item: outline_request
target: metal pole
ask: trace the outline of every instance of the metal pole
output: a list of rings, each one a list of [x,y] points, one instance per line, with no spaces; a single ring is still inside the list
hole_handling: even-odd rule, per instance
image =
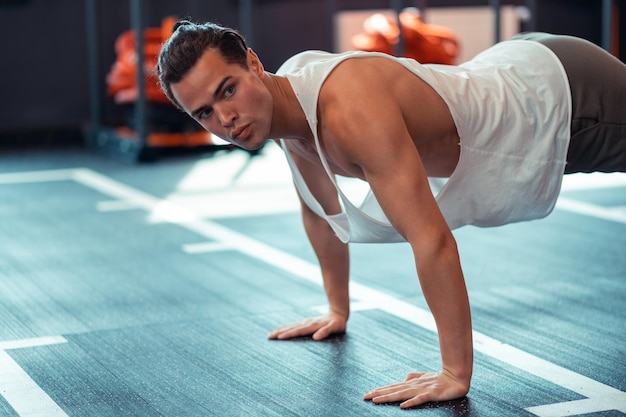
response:
[[[144,147],[146,140],[146,101],[145,88],[144,65],[144,45],[141,0],[131,0],[130,5],[131,26],[135,32],[135,40],[137,55],[137,82],[138,96],[135,105],[135,124],[134,128],[138,135],[138,144],[140,150]]]
[[[404,54],[405,45],[400,16],[403,8],[403,0],[391,0],[391,8],[395,11],[396,15],[396,19],[399,31],[399,35],[398,42],[395,48],[395,56],[403,56]]]
[[[602,47],[610,53],[612,52],[612,12],[613,0],[603,0],[602,5]]]
[[[252,16],[252,0],[240,0],[240,27],[243,34],[246,39],[248,46],[252,46],[254,41],[253,29]]]
[[[525,23],[526,31],[532,32],[537,30],[537,0],[526,0],[525,2],[530,14],[529,20]]]
[[[500,0],[488,0],[493,10],[494,14],[494,44],[500,42],[501,36],[501,18],[500,7],[501,3]]]
[[[325,47],[328,52],[333,52],[335,48],[335,42],[334,35],[335,37],[334,24],[334,16],[336,5],[334,0],[325,0],[325,10],[326,32]]]
[[[98,77],[98,52],[96,22],[95,0],[86,0],[86,26],[87,46],[89,95],[90,101],[90,124],[88,133],[90,141],[94,136],[99,131],[101,123],[101,116],[100,99]]]
[[[421,19],[425,24],[427,21],[427,15],[426,17],[428,5],[428,0],[415,0],[414,3],[415,7],[419,10]]]

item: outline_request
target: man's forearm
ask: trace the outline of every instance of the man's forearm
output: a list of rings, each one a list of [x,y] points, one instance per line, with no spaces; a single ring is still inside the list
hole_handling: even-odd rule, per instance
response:
[[[438,329],[443,369],[462,382],[469,384],[472,375],[473,357],[473,350],[471,316],[467,292],[461,268],[457,248],[452,236],[443,239],[442,243],[427,254],[416,255],[417,270],[424,295],[434,317]]]
[[[305,229],[308,237],[319,261],[324,281],[324,286],[328,300],[330,309],[332,313],[340,315],[347,320],[349,315],[349,266],[350,262],[348,245],[341,242],[336,236],[326,221],[311,213],[307,214],[303,213],[303,220]]]

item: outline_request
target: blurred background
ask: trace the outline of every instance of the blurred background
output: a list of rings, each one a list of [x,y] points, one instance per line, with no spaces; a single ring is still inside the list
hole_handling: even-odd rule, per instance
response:
[[[168,28],[166,18],[186,17],[196,21],[212,21],[239,29],[261,57],[268,71],[275,71],[285,59],[307,48],[340,51],[351,49],[376,49],[399,55],[411,55],[411,21],[400,37],[397,25],[402,10],[419,26],[412,29],[453,41],[455,49],[443,53],[454,63],[460,63],[499,40],[507,38],[520,31],[533,30],[580,36],[604,47],[623,60],[626,55],[626,42],[620,19],[626,0],[482,0],[207,0],[0,0],[0,95],[0,147],[48,146],[92,144],[125,149],[135,158],[151,146],[161,148],[212,144],[211,139],[199,134],[161,98],[150,73],[151,61]],[[132,55],[124,61],[124,53],[134,52],[134,29],[148,30],[143,40],[145,84],[139,86]]]

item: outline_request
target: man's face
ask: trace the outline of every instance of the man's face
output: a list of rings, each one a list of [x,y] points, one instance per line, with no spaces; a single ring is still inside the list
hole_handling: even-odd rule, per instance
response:
[[[231,143],[249,150],[258,149],[268,138],[271,126],[273,106],[273,98],[263,82],[265,74],[261,63],[252,51],[248,51],[248,70],[236,64],[228,64],[217,50],[209,48],[181,81],[171,85],[172,93],[184,110],[210,132]]]

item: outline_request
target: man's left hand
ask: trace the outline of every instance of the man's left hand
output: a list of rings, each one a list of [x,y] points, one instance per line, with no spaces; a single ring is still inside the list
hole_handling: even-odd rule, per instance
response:
[[[451,373],[444,371],[437,373],[433,372],[421,373],[410,373],[407,377],[405,381],[375,389],[364,395],[364,399],[373,401],[375,403],[380,403],[401,402],[400,408],[408,408],[430,402],[445,401],[460,398],[466,395],[469,390],[469,383],[465,383],[456,379]]]

